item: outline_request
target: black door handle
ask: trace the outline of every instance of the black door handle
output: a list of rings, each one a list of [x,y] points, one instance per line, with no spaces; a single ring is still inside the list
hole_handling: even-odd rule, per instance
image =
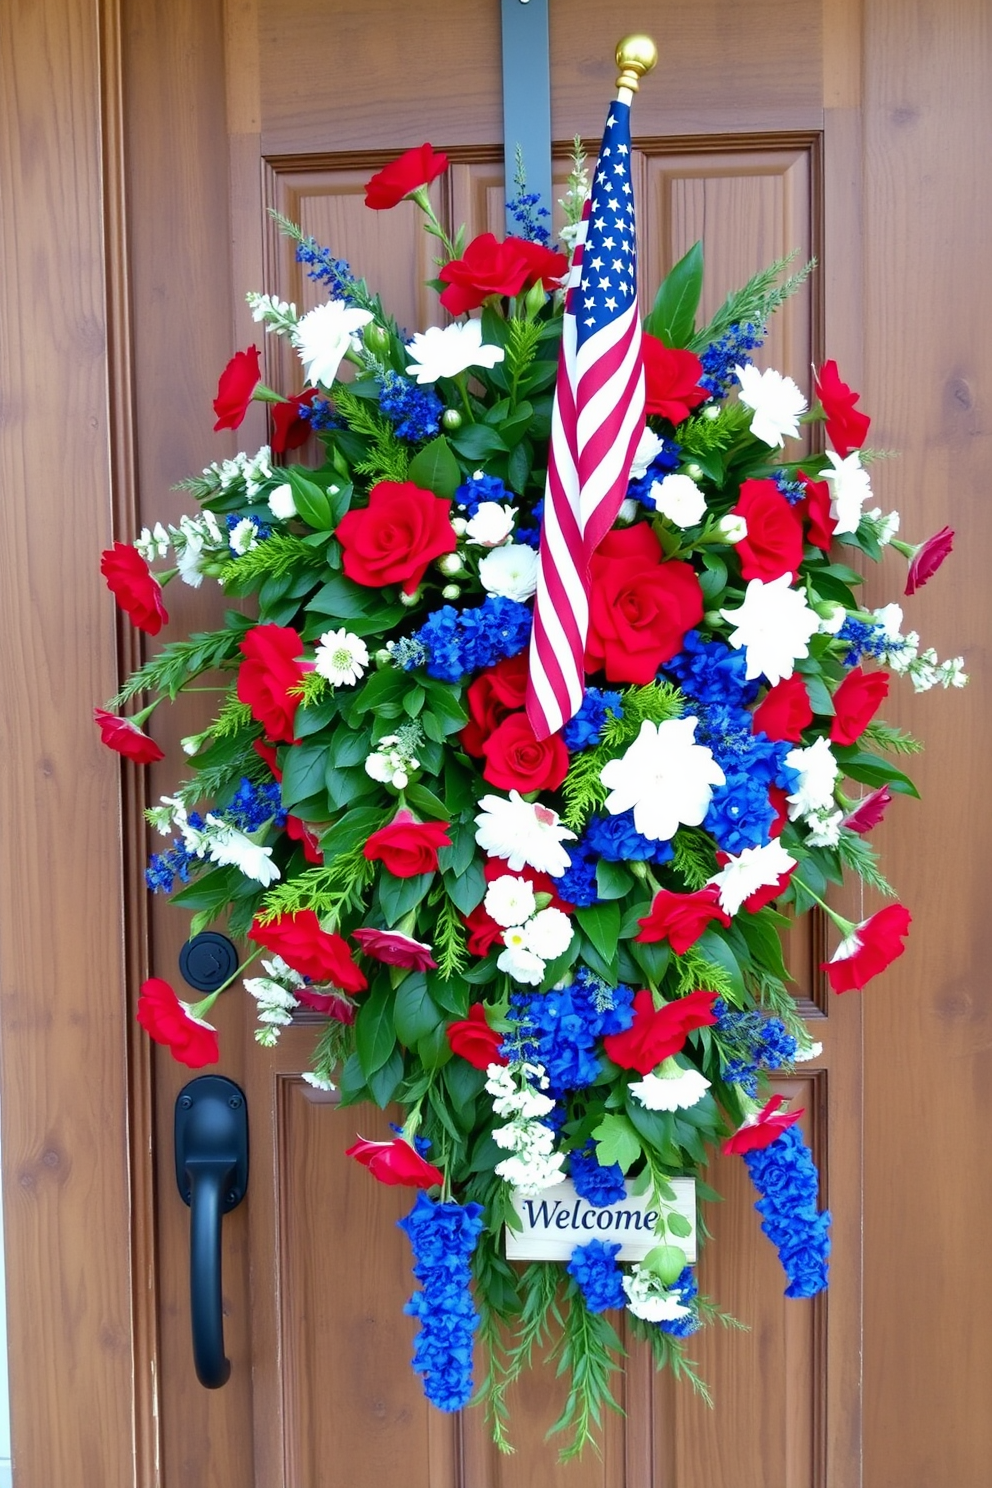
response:
[[[238,1086],[223,1076],[209,1075],[192,1080],[178,1095],[175,1110],[175,1145],[176,1177],[181,1197],[190,1208],[190,1289],[193,1357],[198,1381],[207,1388],[220,1388],[230,1376],[230,1366],[224,1351],[221,1273],[221,1217],[239,1205],[246,1191],[248,1179],[248,1129],[246,1100]]]

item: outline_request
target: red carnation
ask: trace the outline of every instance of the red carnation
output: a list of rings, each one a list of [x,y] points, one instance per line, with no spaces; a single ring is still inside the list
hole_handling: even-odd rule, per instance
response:
[[[372,487],[367,508],[349,511],[339,523],[335,534],[343,547],[343,565],[346,576],[365,587],[380,588],[385,584],[401,583],[405,594],[414,594],[431,560],[455,550],[458,541],[450,521],[450,501],[407,482],[383,481]]]
[[[302,639],[293,628],[262,623],[247,632],[239,648],[245,658],[238,673],[237,694],[240,701],[250,707],[253,717],[262,724],[267,737],[272,740],[292,741],[294,737],[294,718],[300,703],[299,688],[306,669],[300,659],[303,648]]]
[[[800,742],[802,730],[812,722],[813,714],[803,676],[795,672],[791,677],[780,682],[770,689],[763,701],[755,710],[752,717],[752,732],[762,732],[772,741]]]
[[[400,932],[367,927],[357,929],[351,932],[352,939],[358,942],[364,954],[386,964],[419,971],[436,969],[437,965],[431,954],[432,949],[430,945],[416,940]]]
[[[805,496],[795,509],[808,524],[807,536],[810,543],[825,552],[829,550],[837,523],[830,510],[832,499],[829,482],[813,480],[800,469],[796,474],[805,489]]]
[[[324,862],[317,835],[301,818],[291,815],[287,815],[285,823],[285,833],[292,840],[301,842],[305,860],[312,864],[318,865]]]
[[[867,982],[887,968],[905,949],[902,941],[908,934],[911,917],[904,905],[897,904],[887,906],[853,928],[841,943],[828,963],[821,963],[821,969],[826,971],[833,989],[837,994],[851,989],[861,990]]]
[[[301,410],[309,406],[319,391],[314,387],[285,401],[271,405],[272,430],[271,448],[274,453],[283,453],[297,449],[304,444],[310,433],[311,427],[309,420],[301,415]]]
[[[793,864],[771,885],[763,885],[743,900],[743,907],[750,913],[755,914],[778,898],[788,886],[797,864]]]
[[[169,617],[163,603],[161,586],[150,570],[146,561],[133,546],[115,541],[112,549],[102,551],[100,568],[101,572],[118,605],[129,617],[138,629],[155,636]]]
[[[718,993],[699,990],[655,1010],[652,992],[639,990],[634,999],[635,1016],[633,1026],[621,1033],[604,1038],[604,1048],[609,1058],[619,1066],[648,1074],[666,1058],[681,1051],[689,1033],[697,1028],[716,1024],[718,1020],[711,1011]]]
[[[159,978],[149,978],[142,984],[136,1011],[137,1020],[154,1041],[169,1048],[175,1059],[191,1068],[200,1068],[219,1060],[219,1046],[216,1030],[201,1020],[194,1018],[189,1007],[179,999],[169,983]]]
[[[707,885],[694,893],[678,893],[663,889],[658,890],[652,903],[650,913],[638,921],[641,928],[635,938],[638,942],[647,943],[667,940],[677,955],[683,955],[703,934],[710,922],[716,920],[728,927],[732,919],[719,906],[719,891],[716,885]]]
[[[371,1172],[378,1181],[390,1186],[408,1186],[426,1189],[444,1182],[440,1169],[422,1159],[411,1144],[401,1138],[377,1142],[360,1138],[353,1146],[346,1150],[345,1155],[353,1157]]]
[[[545,790],[554,791],[564,782],[569,767],[568,751],[560,735],[556,733],[542,740],[537,739],[525,712],[512,713],[501,722],[483,743],[482,752],[486,759],[482,778],[502,790],[518,790],[523,794]]]
[[[484,1070],[492,1063],[504,1065],[509,1061],[499,1052],[504,1036],[489,1026],[483,1004],[477,1003],[471,1006],[466,1019],[452,1023],[446,1028],[446,1034],[453,1053],[462,1058],[477,1069]]]
[[[342,1024],[350,1026],[355,1022],[356,1007],[349,997],[333,989],[326,991],[318,991],[310,985],[294,989],[294,995],[300,1003]]]
[[[493,945],[503,945],[503,927],[488,914],[482,902],[467,915],[462,917],[468,930],[467,948],[470,954],[481,957],[485,957]]]
[[[248,933],[250,939],[276,954],[301,975],[319,983],[329,982],[346,992],[355,993],[365,990],[368,984],[364,975],[355,963],[345,940],[339,934],[323,931],[315,911],[307,909],[284,915],[264,925],[255,920]]]
[[[954,530],[945,526],[916,549],[915,553],[911,560],[905,590],[907,597],[912,595],[930,579],[953,549]]]
[[[214,426],[215,431],[238,428],[244,419],[255,389],[261,380],[259,347],[253,345],[245,351],[236,353],[220,375],[217,394],[212,403],[217,419]]]
[[[389,209],[418,188],[429,184],[448,169],[448,157],[442,152],[435,152],[428,142],[419,147],[408,150],[373,176],[366,184],[365,205],[375,210]]]
[[[786,1098],[780,1094],[769,1099],[764,1108],[748,1121],[734,1134],[724,1142],[721,1150],[725,1155],[740,1154],[769,1147],[790,1126],[794,1124],[804,1113],[803,1108],[789,1113],[779,1112],[778,1108],[784,1104]]]
[[[409,810],[401,809],[390,824],[371,835],[365,844],[364,855],[369,861],[381,861],[387,871],[396,877],[405,878],[436,871],[438,867],[438,849],[452,845],[447,833],[449,822],[417,822]]]
[[[851,745],[860,737],[887,695],[889,686],[889,674],[884,671],[865,674],[859,665],[849,672],[833,695],[835,714],[829,734],[831,741],[843,745]]]
[[[888,785],[883,785],[865,796],[845,819],[842,823],[843,827],[858,834],[866,834],[882,821],[886,810],[893,799]]]
[[[870,418],[853,407],[859,400],[861,394],[853,392],[849,386],[840,380],[836,362],[832,360],[825,363],[815,381],[816,392],[825,412],[827,433],[837,453],[846,458],[852,451],[863,446],[870,424]]]
[[[649,333],[643,333],[642,340],[646,396],[646,413],[659,415],[677,424],[687,418],[690,412],[709,397],[707,390],[698,385],[702,372],[702,363],[694,353],[686,350],[668,347],[658,338]]]
[[[769,583],[787,573],[795,578],[803,558],[803,533],[801,520],[773,481],[765,479],[747,479],[742,484],[738,503],[730,514],[744,518],[747,524],[747,535],[735,546],[741,561],[742,575],[746,582],[756,578]]]
[[[609,681],[645,684],[653,681],[659,667],[681,649],[685,633],[703,619],[703,595],[696,575],[690,564],[678,560],[662,561],[661,545],[648,523],[638,523],[628,528],[613,530],[606,535],[591,559],[590,617],[585,662],[587,672],[603,669]]]
[[[125,757],[139,764],[149,764],[165,758],[163,751],[141,728],[130,719],[118,717],[100,708],[94,708],[94,720],[101,729],[101,742]]]
[[[465,698],[469,714],[469,721],[458,737],[465,751],[477,757],[482,757],[485,741],[510,712],[524,707],[528,675],[528,657],[525,649],[512,658],[502,660],[494,667],[479,674],[467,688]]]
[[[492,233],[484,233],[469,243],[462,258],[449,262],[440,271],[438,277],[446,286],[440,296],[441,302],[451,314],[460,315],[480,306],[491,296],[514,296],[531,287],[540,280],[548,290],[567,272],[568,265],[566,257],[537,243],[511,237],[499,242]]]

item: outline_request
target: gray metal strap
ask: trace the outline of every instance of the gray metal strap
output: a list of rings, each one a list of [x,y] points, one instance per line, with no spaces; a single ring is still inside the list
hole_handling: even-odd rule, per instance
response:
[[[501,0],[502,28],[502,61],[505,169],[507,201],[514,195],[513,182],[516,145],[523,150],[528,192],[540,192],[540,205],[552,212],[550,79],[548,0]],[[506,233],[519,235],[519,229],[507,212]],[[550,219],[541,219],[550,226]]]

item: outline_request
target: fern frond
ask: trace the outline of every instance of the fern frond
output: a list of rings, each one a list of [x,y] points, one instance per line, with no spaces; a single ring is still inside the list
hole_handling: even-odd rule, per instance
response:
[[[333,395],[335,407],[351,431],[371,441],[367,455],[355,463],[355,470],[372,478],[402,482],[406,477],[410,456],[407,448],[401,443],[389,421],[378,413],[376,405],[368,399],[362,398],[343,387],[336,385]]]
[[[445,893],[437,907],[437,918],[433,953],[437,961],[439,974],[443,980],[450,980],[460,974],[468,964],[467,941],[465,927],[456,907]]]
[[[232,579],[239,583],[274,576],[279,576],[306,567],[322,567],[325,561],[325,552],[297,536],[286,534],[274,534],[225,566],[223,576],[225,583]]]
[[[164,693],[174,700],[184,685],[201,673],[226,666],[236,660],[240,642],[252,622],[246,617],[232,614],[231,619],[237,624],[218,631],[193,633],[187,640],[171,642],[133,674],[107,706],[110,711],[120,707],[141,691],[156,691]]]
[[[896,898],[896,893],[877,865],[878,861],[876,852],[864,836],[853,832],[841,830],[837,846],[837,852],[843,867],[857,873],[865,884],[887,897]]]
[[[712,841],[703,831],[689,827],[680,827],[672,841],[673,856],[671,864],[672,871],[682,879],[688,891],[692,892],[704,886],[718,869]]]
[[[920,753],[923,749],[923,743],[906,731],[877,719],[868,724],[858,742],[897,755],[907,755]]]
[[[775,283],[797,255],[797,249],[787,256],[778,260],[752,277],[745,286],[729,295],[708,326],[701,330],[689,344],[689,349],[698,354],[726,333],[732,325],[747,323],[764,326],[771,315],[783,302],[800,288],[816,265],[816,258],[811,259],[804,267],[780,284]]]
[[[347,909],[360,910],[363,906],[363,896],[374,874],[374,864],[365,859],[362,844],[319,867],[314,867],[291,879],[276,886],[265,896],[258,918],[263,925],[283,915],[289,915],[311,908],[319,917],[338,915]]]

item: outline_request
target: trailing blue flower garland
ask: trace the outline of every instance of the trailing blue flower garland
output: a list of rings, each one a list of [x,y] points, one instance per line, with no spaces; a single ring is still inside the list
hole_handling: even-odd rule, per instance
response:
[[[751,1177],[761,1196],[755,1207],[763,1217],[762,1229],[776,1247],[789,1281],[784,1295],[791,1298],[811,1297],[827,1287],[827,1257],[830,1252],[829,1227],[832,1220],[829,1211],[818,1211],[816,1206],[819,1186],[817,1169],[798,1126],[791,1126],[766,1148],[747,1152],[743,1156]]]
[[[425,1396],[440,1409],[454,1412],[469,1404],[473,1391],[472,1369],[473,1337],[479,1321],[470,1290],[470,1260],[483,1225],[483,1207],[476,1203],[434,1202],[421,1190],[409,1215],[397,1223],[409,1236],[415,1259],[413,1273],[423,1286],[404,1307],[405,1312],[420,1319],[421,1326],[415,1341],[413,1368],[424,1377]]]

